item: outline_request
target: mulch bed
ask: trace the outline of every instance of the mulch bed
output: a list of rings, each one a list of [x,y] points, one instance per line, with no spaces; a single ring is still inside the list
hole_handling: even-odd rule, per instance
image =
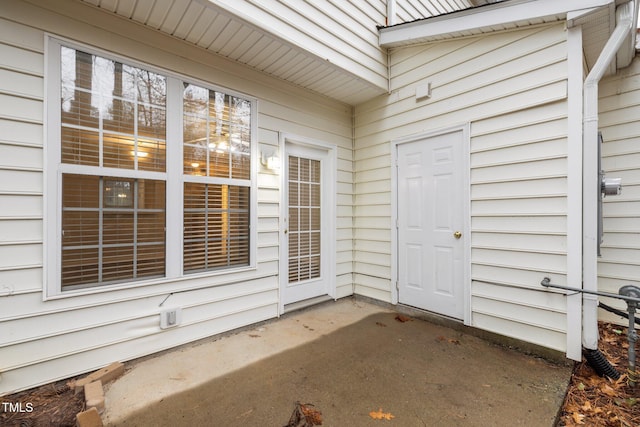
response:
[[[83,392],[76,394],[67,384],[67,379],[7,396],[0,397],[0,426],[13,427],[49,427],[54,426],[59,427],[76,426],[76,414],[84,410],[85,405]]]
[[[613,366],[624,375],[617,381],[598,376],[586,361],[576,364],[560,416],[559,425],[568,427],[583,426],[627,427],[640,426],[640,382],[634,387],[630,385],[627,373],[628,361],[628,345],[626,328],[607,323],[600,323],[600,334],[599,349]],[[76,426],[76,414],[84,410],[84,393],[75,394],[67,385],[67,379],[0,398],[0,425],[8,427]]]
[[[630,384],[628,373],[628,351],[627,328],[612,324],[600,322],[599,326],[600,332],[599,349],[610,363],[621,375],[620,379],[614,380],[604,377],[600,377],[584,360],[575,367],[563,406],[560,421],[561,426],[571,427],[584,425],[593,426],[631,427],[640,426],[640,382],[635,387]],[[638,371],[640,360],[637,356],[636,371]],[[636,343],[636,355],[639,347]]]

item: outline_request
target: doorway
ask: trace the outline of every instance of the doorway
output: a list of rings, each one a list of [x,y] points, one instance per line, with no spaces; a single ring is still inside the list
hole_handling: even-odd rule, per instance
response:
[[[458,129],[408,138],[395,144],[397,160],[396,194],[397,198],[396,212],[397,226],[397,290],[399,303],[457,319],[465,319],[468,303],[467,281],[468,261],[467,248],[469,244],[468,205],[469,200],[467,179],[468,163],[465,156],[467,138],[465,129]]]
[[[286,306],[302,302],[331,297],[335,295],[336,191],[336,151],[334,147],[324,144],[298,138],[284,137],[283,182],[283,194],[281,224],[281,232],[280,273],[282,310],[286,311]]]

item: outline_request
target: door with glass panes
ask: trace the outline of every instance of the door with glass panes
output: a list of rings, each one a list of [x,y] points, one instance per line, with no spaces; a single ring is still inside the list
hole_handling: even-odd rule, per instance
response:
[[[285,187],[284,202],[286,212],[282,226],[282,261],[281,272],[283,305],[294,303],[333,293],[331,284],[336,280],[331,274],[335,261],[335,239],[332,231],[335,227],[335,210],[331,207],[335,205],[332,151],[321,146],[314,146],[286,141],[283,169]]]

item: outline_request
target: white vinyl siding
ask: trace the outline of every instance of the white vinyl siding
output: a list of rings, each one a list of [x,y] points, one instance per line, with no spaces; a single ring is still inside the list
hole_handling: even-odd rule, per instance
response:
[[[42,231],[43,217],[42,194],[43,170],[42,147],[42,102],[44,94],[43,83],[42,37],[40,33],[4,20],[0,26],[0,71],[3,77],[0,84],[0,304],[6,309],[5,296],[11,294],[29,294],[42,291]],[[17,109],[20,104],[36,107],[31,109]]]
[[[640,286],[640,60],[637,56],[630,66],[621,71],[614,77],[605,78],[601,83],[599,89],[599,128],[603,135],[602,158],[602,167],[607,177],[622,178],[622,195],[605,197],[603,205],[603,241],[601,249],[602,256],[598,261],[598,290],[616,294],[621,287],[627,285]],[[627,324],[627,320],[599,309],[600,319]],[[618,299],[602,298],[603,303],[626,311],[626,304]]]
[[[396,12],[394,23],[398,24],[449,13],[466,8],[472,7],[472,2],[468,0],[387,0],[396,2],[395,8]]]
[[[476,327],[562,351],[566,349],[566,307],[563,295],[546,293],[540,286],[541,279],[548,275],[555,283],[566,283],[567,265],[567,90],[566,35],[562,24],[554,24],[391,50],[391,94],[356,107],[355,176],[356,199],[355,262],[355,293],[392,301],[391,195],[390,140],[470,122],[471,264],[471,324]],[[431,83],[432,95],[430,99],[416,99],[416,86]]]
[[[43,239],[43,229],[54,225],[43,212],[43,203],[49,195],[43,173],[45,151],[43,147],[43,92],[45,33],[68,39],[201,81],[247,94],[258,99],[257,128],[258,153],[278,151],[279,133],[286,132],[338,145],[336,295],[340,297],[352,294],[352,180],[351,108],[238,65],[180,41],[81,4],[54,13],[49,2],[42,2],[42,7],[24,1],[8,0],[0,3],[0,51],[11,53],[0,57],[0,70],[16,77],[17,82],[36,78],[37,84],[0,86],[0,181],[0,223],[0,370],[0,395],[93,370],[117,360],[127,360],[277,316],[279,284],[278,268],[280,197],[279,172],[268,170],[253,159],[257,170],[257,214],[256,269],[211,276],[199,274],[170,281],[160,280],[143,286],[44,300],[43,251],[51,243]],[[167,307],[182,307],[182,324],[176,328],[160,330],[159,311]]]

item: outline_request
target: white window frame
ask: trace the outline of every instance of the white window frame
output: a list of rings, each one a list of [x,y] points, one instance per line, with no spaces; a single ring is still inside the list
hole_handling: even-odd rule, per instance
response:
[[[43,249],[43,277],[44,285],[43,300],[55,299],[170,283],[173,285],[171,291],[208,287],[229,283],[229,275],[255,269],[257,265],[257,175],[258,169],[257,106],[258,100],[245,94],[173,72],[70,40],[45,34],[44,168],[43,217],[44,228]],[[127,176],[144,179],[159,179],[165,181],[166,200],[165,277],[112,284],[99,285],[73,290],[63,291],[61,284],[62,173],[82,173],[82,166],[73,165],[72,172],[61,161],[61,118],[60,105],[61,93],[60,50],[62,46],[82,51],[160,74],[167,78],[166,151],[166,172],[135,171],[100,167],[106,176]],[[182,93],[183,83],[189,83],[251,101],[251,148],[249,222],[249,265],[187,274],[183,273],[183,188],[185,180],[183,174]],[[208,281],[198,280],[204,277],[212,277]],[[232,178],[225,183],[236,184]],[[97,167],[86,167],[95,172]]]

